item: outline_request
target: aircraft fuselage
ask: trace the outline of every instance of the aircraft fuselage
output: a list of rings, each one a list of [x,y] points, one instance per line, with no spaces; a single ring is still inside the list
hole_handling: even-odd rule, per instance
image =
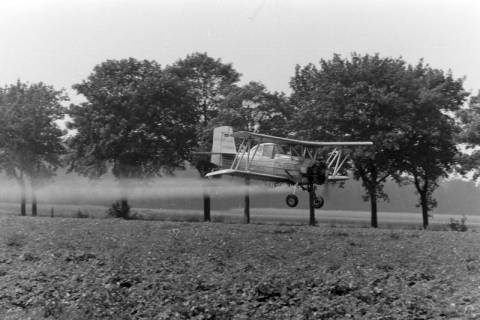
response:
[[[292,184],[301,183],[308,183],[306,176],[308,168],[312,166],[314,162],[312,159],[295,156],[284,153],[283,149],[278,144],[272,143],[263,143],[252,147],[249,151],[242,152],[242,151],[237,154],[238,170],[247,170],[258,173],[270,174],[283,177],[287,180],[290,180]]]

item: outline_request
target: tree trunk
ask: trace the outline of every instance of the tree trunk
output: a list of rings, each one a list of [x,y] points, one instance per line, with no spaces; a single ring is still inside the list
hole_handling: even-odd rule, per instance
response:
[[[244,208],[244,223],[249,224],[250,222],[250,201],[249,192],[250,178],[246,177],[245,179],[246,191],[245,189]]]
[[[422,215],[423,225],[423,229],[427,229],[427,228],[429,224],[429,220],[428,211],[429,211],[428,206],[428,201],[427,197],[426,192],[420,192],[421,201]]]
[[[21,214],[22,216],[26,216],[26,188],[25,183],[22,176],[22,178],[20,178],[21,197]]]
[[[130,206],[129,206],[127,194],[128,194],[128,188],[127,183],[124,179],[120,179],[119,181],[120,193],[119,208],[118,206],[116,215],[124,219],[131,219],[132,217],[130,214]]]
[[[414,184],[420,197],[420,204],[422,211],[422,215],[423,229],[427,229],[429,221],[428,220],[428,210],[429,212],[428,205],[428,180],[426,179],[423,180],[423,187],[421,183],[421,179],[418,175],[414,175]]]
[[[21,214],[22,216],[26,216],[26,193],[24,187],[21,192]]]
[[[370,193],[371,214],[371,227],[376,228],[378,227],[377,206],[377,195],[375,191],[375,189],[372,193],[372,191],[368,192]]]
[[[129,206],[128,201],[129,200],[125,197],[122,197],[120,200],[121,205],[122,209],[123,209]]]
[[[35,191],[32,185],[32,190],[31,194],[32,198],[32,216],[37,216],[37,200]]]
[[[366,189],[368,197],[370,198],[371,212],[371,227],[376,228],[378,227],[377,206],[377,187],[380,183],[378,179],[378,173],[375,165],[371,164],[369,165],[370,171],[369,169],[370,174],[363,165],[356,164],[357,170],[359,171],[362,181],[363,187]]]
[[[209,192],[210,191],[206,190],[203,195],[203,199],[204,217],[204,221],[211,221],[210,208],[210,197]]]
[[[210,185],[206,176],[206,174],[210,171],[209,164],[206,160],[202,159],[199,159],[196,165],[197,170],[199,173],[204,182],[202,184],[203,188],[203,209],[204,221],[211,221],[211,204],[210,189]]]
[[[310,184],[308,188],[309,194],[309,225],[311,226],[315,226],[315,209],[314,205],[315,193],[315,189],[313,185],[314,184]]]
[[[130,219],[132,218],[130,214],[130,207],[128,203],[128,199],[124,196],[122,196],[122,198],[120,200],[120,213],[122,218],[125,219]]]

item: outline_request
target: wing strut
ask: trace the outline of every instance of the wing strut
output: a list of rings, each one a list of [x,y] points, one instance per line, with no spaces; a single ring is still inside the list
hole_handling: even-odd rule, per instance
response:
[[[332,177],[336,177],[339,172],[346,161],[348,157],[348,154],[342,154],[342,150],[334,149],[330,154],[328,158],[327,159],[327,170],[333,170],[332,175]]]
[[[236,170],[238,170],[238,168],[243,157],[245,153],[244,148],[246,147],[245,143],[247,139],[248,138],[243,138],[239,148],[239,152],[237,153],[233,162],[231,166],[231,169]]]

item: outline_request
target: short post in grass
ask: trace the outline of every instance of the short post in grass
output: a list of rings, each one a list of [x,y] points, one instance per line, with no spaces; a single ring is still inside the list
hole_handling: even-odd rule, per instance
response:
[[[204,183],[203,192],[203,201],[204,217],[204,221],[211,221],[211,212],[210,214],[211,209],[210,206],[211,202],[210,193],[210,189],[208,185],[208,181],[207,183]]]
[[[313,183],[309,183],[308,187],[309,197],[309,224],[310,226],[314,226],[315,224],[315,209],[314,205],[315,193],[315,189]]]
[[[250,179],[251,178],[247,177],[245,179],[245,189],[244,208],[244,223],[249,224],[250,222],[250,202],[249,191]]]
[[[205,155],[195,154],[193,159],[196,163],[195,165],[203,181],[202,183],[203,185],[203,221],[211,221],[211,195],[209,181],[205,175],[214,168],[210,162],[209,157]]]
[[[51,214],[52,219],[54,216],[54,209],[55,208],[51,207],[51,213],[50,211]]]

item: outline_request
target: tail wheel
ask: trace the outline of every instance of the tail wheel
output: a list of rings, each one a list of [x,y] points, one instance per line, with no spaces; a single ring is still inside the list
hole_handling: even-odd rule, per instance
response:
[[[324,198],[320,196],[319,197],[315,197],[314,202],[313,200],[313,205],[315,209],[319,209],[323,207],[324,203]]]
[[[288,194],[286,198],[286,204],[290,207],[296,207],[298,203],[298,198],[297,196],[293,194]]]

